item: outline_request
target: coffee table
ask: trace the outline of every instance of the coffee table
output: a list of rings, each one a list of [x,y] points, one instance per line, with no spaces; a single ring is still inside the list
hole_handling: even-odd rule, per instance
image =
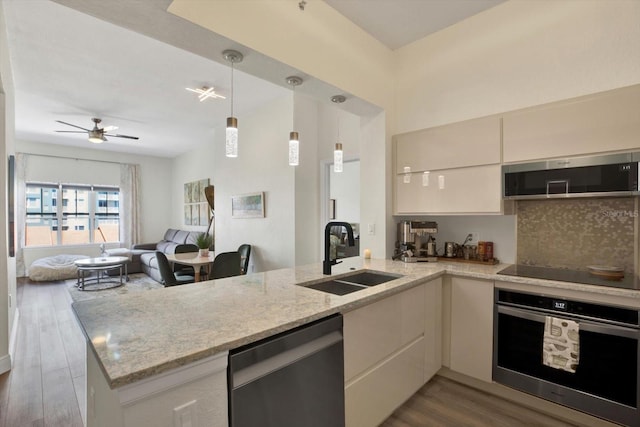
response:
[[[78,271],[77,286],[79,290],[85,290],[85,284],[113,283],[115,285],[107,288],[114,288],[123,285],[123,270],[124,272],[124,277],[128,279],[127,264],[130,258],[122,256],[109,256],[107,257],[101,257],[81,259],[75,261]],[[111,279],[104,279],[101,274],[105,272],[119,268],[119,280]],[[87,271],[90,275],[94,271],[97,277],[87,277]],[[106,288],[99,288],[102,289],[108,289]]]

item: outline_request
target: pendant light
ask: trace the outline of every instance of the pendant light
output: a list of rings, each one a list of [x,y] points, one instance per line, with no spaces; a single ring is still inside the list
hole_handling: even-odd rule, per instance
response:
[[[299,135],[297,131],[295,131],[295,87],[300,85],[303,81],[302,78],[295,76],[290,76],[285,79],[289,85],[292,86],[293,100],[293,126],[294,130],[290,133],[289,138],[289,142],[288,157],[289,165],[294,166],[299,165]]]
[[[233,106],[234,98],[233,94],[234,86],[234,82],[233,78],[234,74],[234,64],[243,61],[243,56],[240,52],[233,50],[223,50],[223,56],[231,65],[231,115],[227,118],[226,125],[226,132],[225,155],[228,157],[238,157],[238,123],[237,118],[233,116]]]
[[[334,157],[334,172],[339,173],[343,172],[343,156],[342,143],[340,142],[340,115],[338,110],[337,118],[338,116],[337,124],[337,128],[338,142],[335,144]],[[336,95],[331,98],[332,102],[339,104],[343,103],[346,99],[346,97],[341,95]]]

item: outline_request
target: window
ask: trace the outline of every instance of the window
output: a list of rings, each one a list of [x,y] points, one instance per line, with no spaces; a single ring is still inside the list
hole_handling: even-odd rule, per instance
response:
[[[105,187],[59,184],[27,183],[26,198],[25,241],[26,246],[85,244],[90,243],[119,242],[119,189],[114,187]]]

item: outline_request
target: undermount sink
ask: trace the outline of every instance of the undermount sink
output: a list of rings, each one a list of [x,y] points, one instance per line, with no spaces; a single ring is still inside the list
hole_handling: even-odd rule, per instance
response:
[[[338,295],[344,295],[384,283],[400,278],[402,275],[372,271],[361,271],[353,274],[309,284],[305,283],[299,284],[301,286]]]

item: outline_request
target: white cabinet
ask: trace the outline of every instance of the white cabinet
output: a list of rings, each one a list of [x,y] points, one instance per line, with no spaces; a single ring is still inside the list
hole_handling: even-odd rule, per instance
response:
[[[501,160],[501,118],[496,116],[492,116],[394,136],[395,152],[394,214],[441,214],[502,213],[500,164]],[[428,185],[426,185],[424,172],[428,172]]]
[[[493,281],[455,277],[451,277],[450,358],[450,369],[486,382],[492,382],[493,309],[494,291]]]
[[[398,135],[394,137],[396,149],[396,173],[402,173],[405,167],[409,167],[412,172],[421,172],[426,170],[445,169],[496,163],[500,163],[500,116],[490,116],[417,131]]]
[[[227,404],[227,352],[201,360],[190,365],[115,389],[110,388],[91,349],[87,346],[87,418],[86,423],[87,427],[137,427],[141,426],[174,427],[174,417],[179,416],[193,427],[228,427]]]
[[[441,279],[437,279],[344,314],[345,399],[346,425],[350,427],[378,426],[399,406],[409,398],[440,368],[441,340],[440,329]],[[430,374],[427,378],[425,366]]]
[[[614,151],[636,149],[640,148],[640,85],[618,89],[588,96],[547,104],[504,114],[503,119],[503,162],[515,162]]]
[[[425,355],[424,366],[424,383],[428,382],[442,367],[442,278],[438,278],[427,283],[425,289],[425,319],[424,342]]]
[[[428,186],[423,185],[423,173],[412,173],[409,182],[405,182],[405,175],[396,175],[395,190],[395,214],[403,214],[494,213],[501,213],[502,209],[501,186],[501,168],[499,164],[444,170],[429,172]],[[440,182],[444,184],[441,189]]]

